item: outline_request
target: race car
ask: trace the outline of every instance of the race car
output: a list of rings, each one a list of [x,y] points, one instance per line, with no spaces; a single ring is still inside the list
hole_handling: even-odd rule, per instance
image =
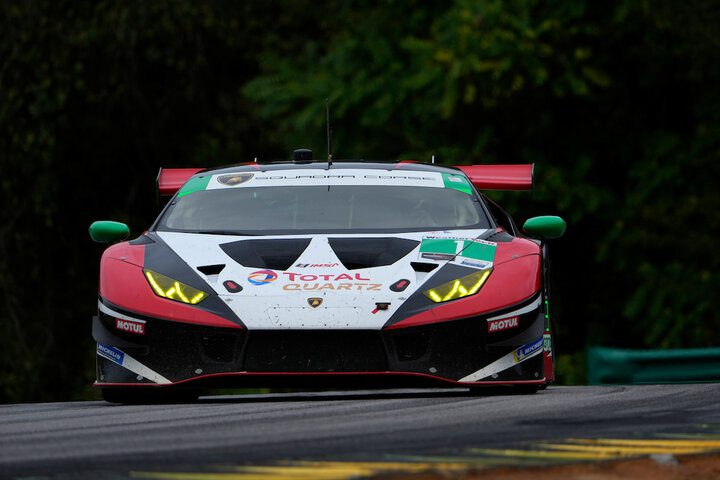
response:
[[[128,242],[129,227],[119,222],[99,221],[89,227],[93,241],[115,243],[103,252],[100,263],[98,312],[91,324],[96,344],[97,386],[106,401],[125,403],[196,399],[200,391],[215,388],[276,387],[384,388],[389,387],[453,387],[477,389],[492,386],[511,386],[519,392],[534,392],[554,381],[553,322],[549,315],[547,240],[563,235],[566,223],[558,216],[533,217],[525,222],[522,234],[509,214],[480,192],[484,190],[528,190],[533,188],[533,165],[474,165],[453,167],[410,161],[383,162],[313,160],[306,150],[296,151],[292,162],[248,163],[213,169],[161,169],[157,179],[159,195],[171,197],[150,229]]]

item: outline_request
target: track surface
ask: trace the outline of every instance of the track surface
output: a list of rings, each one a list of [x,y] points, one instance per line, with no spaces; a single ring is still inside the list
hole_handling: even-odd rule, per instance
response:
[[[529,441],[603,437],[648,437],[660,433],[694,433],[720,424],[720,384],[596,387],[552,387],[535,395],[471,396],[464,391],[424,390],[365,391],[277,394],[202,398],[198,404],[186,405],[122,406],[96,402],[2,405],[0,409],[0,476],[7,478],[45,475],[72,478],[96,478],[101,471],[104,478],[125,478],[130,470],[201,470],[208,465],[266,464],[278,461],[303,459],[330,460],[395,460],[408,456],[439,456],[458,455],[470,448],[520,448]]]

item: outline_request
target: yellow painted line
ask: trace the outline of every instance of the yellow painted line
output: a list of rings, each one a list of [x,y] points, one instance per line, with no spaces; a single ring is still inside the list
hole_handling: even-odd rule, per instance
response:
[[[637,455],[660,454],[686,454],[701,453],[713,450],[713,448],[691,447],[675,447],[651,446],[647,447],[635,446],[607,445],[582,445],[560,444],[538,444],[538,446],[545,449],[566,451],[579,452],[595,452],[619,455]]]
[[[465,467],[461,464],[446,462],[441,463],[435,462],[321,462],[317,462],[300,461],[284,466],[248,467],[252,469],[260,468],[266,471],[275,471],[278,473],[291,473],[303,469],[310,470],[316,472],[361,473],[391,472],[395,471],[406,472],[417,472],[437,469],[448,470],[457,470]],[[238,471],[246,471],[247,467],[238,467]]]
[[[445,472],[458,472],[467,470],[467,464],[415,462],[299,462],[287,465],[263,466],[244,466],[236,467],[234,472],[224,473],[157,472],[132,472],[132,476],[136,478],[171,480],[266,480],[270,478],[276,479],[299,480],[341,480],[349,478],[365,477],[385,473],[416,473],[433,470]]]
[[[342,474],[334,473],[330,475],[324,473],[316,470],[299,471],[291,474],[280,474],[275,472],[258,469],[255,473],[245,473],[241,472],[231,473],[215,473],[211,472],[203,473],[177,472],[131,472],[133,478],[168,480],[266,480],[270,479],[283,480],[344,480],[352,477],[367,476],[367,473],[356,472],[352,474]]]
[[[200,473],[178,472],[130,472],[133,478],[148,479],[173,480],[268,480],[268,477],[264,475],[258,475],[252,476],[236,473]]]
[[[476,468],[488,466],[495,466],[499,464],[507,465],[507,458],[498,458],[478,456],[460,456],[456,457],[440,456],[429,456],[425,457],[417,456],[403,456],[403,460],[410,462],[433,462],[434,464],[443,463],[462,465],[469,467]],[[532,466],[538,465],[536,461],[532,460],[515,459],[513,465],[521,466],[525,465]]]
[[[492,449],[472,448],[465,450],[463,456],[453,457],[430,456],[400,457],[405,460],[377,462],[309,461],[285,462],[272,465],[215,466],[216,472],[129,472],[133,478],[168,480],[340,480],[368,478],[386,474],[415,474],[424,472],[461,473],[473,468],[480,469],[505,465],[523,466],[561,462],[603,460],[643,456],[654,454],[667,454],[678,455],[704,453],[720,449],[720,437],[713,435],[688,435],[671,438],[669,434],[661,438],[645,439],[591,438],[569,438],[560,443],[535,443],[532,449]]]
[[[537,450],[493,449],[470,449],[471,452],[492,456],[514,457],[525,458],[549,459],[568,460],[582,460],[609,459],[627,456],[628,455],[619,455],[607,453],[595,452],[570,452],[548,451]]]
[[[613,445],[633,447],[633,446],[642,447],[669,447],[692,448],[696,447],[701,448],[720,448],[720,440],[694,440],[654,439],[575,439],[571,438],[566,441],[581,444],[592,444]]]
[[[657,435],[659,438],[668,439],[694,440],[720,440],[720,435],[702,434],[670,434],[666,433]]]

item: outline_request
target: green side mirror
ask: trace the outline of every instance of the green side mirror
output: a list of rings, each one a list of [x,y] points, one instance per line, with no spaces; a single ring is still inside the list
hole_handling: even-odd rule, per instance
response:
[[[560,216],[539,216],[528,219],[523,226],[523,231],[531,236],[543,239],[559,238],[563,235],[566,229],[566,223]]]
[[[111,243],[123,240],[129,236],[130,232],[129,227],[123,223],[111,221],[97,221],[90,224],[89,231],[90,235],[93,241],[101,243]]]

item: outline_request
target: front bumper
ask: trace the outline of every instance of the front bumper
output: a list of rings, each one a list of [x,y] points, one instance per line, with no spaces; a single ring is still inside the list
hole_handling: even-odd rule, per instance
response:
[[[93,318],[93,335],[98,345],[96,386],[163,385],[186,384],[205,388],[218,387],[368,387],[465,386],[544,382],[542,342],[544,320],[538,296],[508,310],[525,309],[519,316],[519,326],[511,330],[488,333],[488,317],[497,317],[499,313],[415,327],[380,330],[248,330],[195,325],[145,317],[104,302],[98,316]],[[117,318],[143,321],[142,333],[117,329]]]

